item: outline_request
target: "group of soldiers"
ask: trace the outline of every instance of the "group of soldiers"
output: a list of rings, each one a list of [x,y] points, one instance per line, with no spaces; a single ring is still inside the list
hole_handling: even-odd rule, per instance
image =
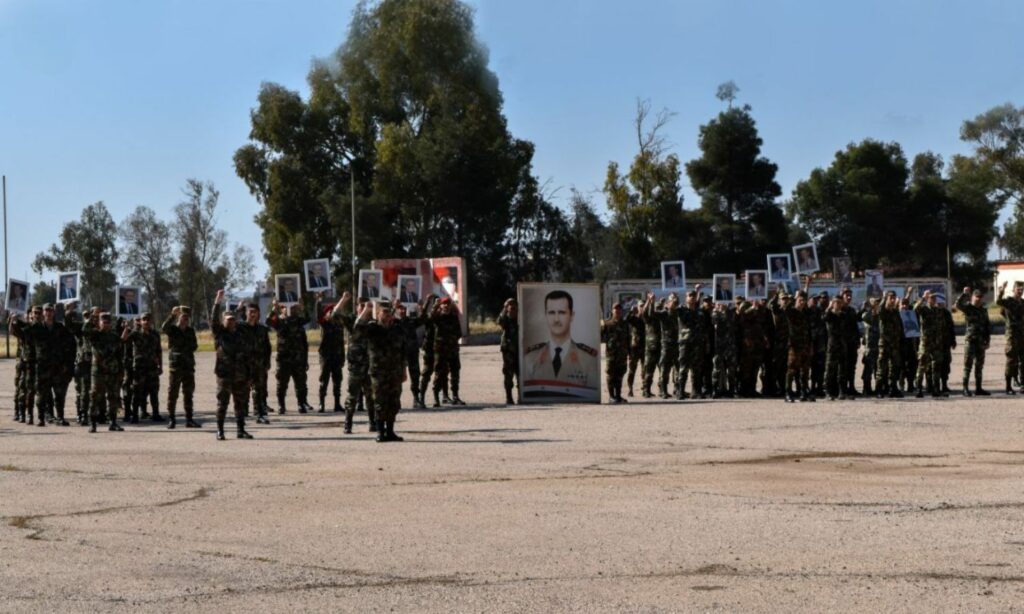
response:
[[[602,335],[606,345],[605,369],[607,393],[611,403],[623,403],[623,379],[632,397],[637,372],[642,379],[640,395],[668,399],[739,397],[776,397],[792,402],[814,402],[817,398],[850,399],[863,395],[898,398],[909,392],[917,396],[948,396],[952,351],[957,344],[952,313],[936,294],[926,290],[921,296],[910,286],[901,299],[893,290],[854,307],[850,288],[843,288],[837,296],[809,292],[810,277],[803,288],[790,295],[783,285],[766,300],[746,300],[740,296],[730,303],[716,302],[702,293],[700,284],[685,295],[685,303],[674,293],[657,301],[653,293],[627,311],[624,305],[613,305],[611,316],[602,322]],[[990,395],[981,385],[985,354],[990,345],[991,327],[982,291],[965,288],[954,305],[965,319],[963,396]],[[997,302],[1006,322],[1006,394],[1015,394],[1014,385],[1024,383],[1024,302],[1020,285],[1007,297],[1005,283],[999,289]],[[920,330],[920,337],[905,335],[903,311],[913,311]],[[861,389],[856,388],[857,361],[861,364]]]
[[[191,308],[176,306],[158,329],[150,312],[134,320],[118,319],[96,307],[81,315],[75,303],[65,304],[63,322],[56,321],[54,304],[36,306],[23,316],[12,314],[8,319],[9,333],[19,340],[16,370],[15,420],[24,423],[69,425],[64,410],[69,385],[74,381],[77,422],[93,432],[103,423],[112,431],[123,431],[117,419],[134,424],[142,420],[164,422],[159,406],[159,390],[164,361],[161,333],[166,337],[168,366],[167,429],[177,427],[176,404],[182,396],[186,428],[199,428],[194,411],[196,333],[191,324]],[[408,380],[416,408],[423,408],[432,379],[434,407],[465,404],[459,396],[460,376],[459,342],[462,332],[459,312],[450,299],[431,295],[408,311],[403,303],[359,299],[353,311],[351,294],[346,292],[336,304],[324,305],[318,293],[315,307],[323,338],[320,345],[319,412],[324,412],[328,386],[332,388],[335,412],[341,412],[342,369],[347,365],[348,379],[344,432],[351,433],[355,411],[368,411],[370,432],[376,432],[378,442],[403,440],[393,431],[403,385]],[[253,438],[245,429],[250,399],[257,423],[269,425],[268,378],[272,355],[271,330],[277,335],[276,368],[278,415],[286,414],[287,388],[293,385],[299,413],[315,411],[307,402],[308,342],[306,317],[300,304],[284,306],[275,302],[264,321],[257,303],[241,303],[236,309],[227,311],[223,291],[217,292],[210,319],[216,354],[217,438],[223,440],[228,404],[233,405],[238,439]]]

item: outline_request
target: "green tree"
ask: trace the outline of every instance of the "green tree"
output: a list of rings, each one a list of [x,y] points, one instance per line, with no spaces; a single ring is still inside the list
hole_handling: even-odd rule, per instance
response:
[[[178,270],[180,303],[199,309],[201,314],[209,314],[215,292],[222,287],[228,275],[225,255],[227,236],[225,231],[217,227],[216,211],[220,195],[212,183],[189,178],[183,191],[186,198],[175,207],[176,224],[174,228],[179,249]]]
[[[562,250],[563,257],[556,280],[566,282],[586,282],[595,281],[602,282],[614,276],[617,272],[617,245],[611,238],[611,233],[599,216],[590,200],[574,189],[570,201],[571,216],[569,221],[568,236]]]
[[[31,304],[34,306],[39,305],[43,305],[47,303],[54,304],[57,300],[56,284],[51,281],[40,281],[33,285],[31,295]]]
[[[63,226],[58,243],[52,244],[48,251],[37,254],[31,268],[40,275],[46,271],[55,272],[80,270],[82,274],[80,294],[84,306],[98,306],[108,308],[112,306],[116,277],[115,272],[118,261],[118,251],[116,247],[117,226],[102,201],[84,208],[80,220],[67,223]]]
[[[775,203],[782,190],[775,180],[778,166],[761,155],[762,144],[750,106],[732,107],[729,97],[730,107],[701,127],[698,142],[702,156],[687,163],[686,170],[693,188],[701,198],[701,218],[709,225],[714,239],[704,257],[705,272],[724,271],[739,271],[761,263],[766,252],[788,248],[788,228],[782,209]],[[726,93],[734,96],[737,88],[722,84]]]
[[[139,206],[122,221],[117,231],[121,242],[121,271],[128,281],[142,285],[147,295],[149,308],[158,320],[169,311],[168,303],[174,294],[176,283],[176,263],[173,257],[173,237],[169,225],[158,218],[155,212],[148,207]]]

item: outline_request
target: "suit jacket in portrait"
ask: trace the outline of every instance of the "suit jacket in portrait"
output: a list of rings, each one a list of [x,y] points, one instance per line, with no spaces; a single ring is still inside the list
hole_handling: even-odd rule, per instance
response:
[[[320,276],[314,276],[310,278],[310,286],[314,288],[325,288],[330,287],[326,277]]]
[[[400,302],[405,303],[418,303],[419,301],[418,294],[415,292],[409,292],[403,289],[400,294]]]
[[[380,294],[378,286],[367,286],[365,283],[361,285],[361,291],[360,296],[371,299],[375,298],[379,298]]]
[[[77,290],[74,288],[69,288],[62,286],[60,290],[60,299],[62,300],[75,299],[77,295]]]

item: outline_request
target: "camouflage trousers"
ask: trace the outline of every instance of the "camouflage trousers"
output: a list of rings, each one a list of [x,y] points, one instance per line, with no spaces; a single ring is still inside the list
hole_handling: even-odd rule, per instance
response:
[[[93,371],[91,375],[91,420],[100,421],[104,416],[111,421],[116,420],[120,402],[121,382],[121,375],[117,373],[112,374]]]
[[[824,387],[826,356],[826,346],[819,343],[814,346],[811,368],[811,384],[813,389],[817,391],[822,391]]]
[[[606,354],[605,361],[605,368],[606,386],[612,387],[616,390],[620,389],[628,367],[628,356],[624,354]]]
[[[370,422],[375,422],[375,400],[370,378],[368,365],[349,361],[348,366],[348,383],[347,390],[348,394],[345,404],[346,420],[351,421],[354,416],[359,399],[363,398]]]
[[[126,413],[126,419],[128,414],[134,407],[134,370],[129,368],[124,371],[121,381],[121,393],[122,405]]]
[[[319,381],[319,399],[322,406],[327,394],[328,384],[334,384],[331,386],[333,395],[336,400],[340,399],[343,380],[343,376],[342,372],[344,365],[344,360],[332,357],[325,357],[321,355],[319,359],[320,368]]]
[[[846,355],[844,365],[843,382],[847,390],[851,391],[855,389],[855,380],[858,354],[860,341],[858,337],[857,339],[848,339],[846,342]]]
[[[643,367],[643,389],[650,390],[653,384],[655,371],[659,365],[660,359],[660,345],[655,346],[649,346],[645,348]]]
[[[186,420],[192,420],[194,409],[193,403],[195,386],[195,375],[193,370],[171,370],[169,374],[168,395],[168,410],[170,418],[173,420],[176,414],[176,406],[179,395],[179,391],[183,396],[183,404]]]
[[[659,392],[663,395],[668,395],[668,384],[670,380],[676,378],[678,355],[678,349],[676,344],[662,342],[661,355],[659,366]]]
[[[402,384],[401,380],[394,381],[390,378],[370,376],[375,416],[370,417],[370,421],[394,422],[401,408],[401,398]]]
[[[308,366],[300,362],[281,361],[279,357],[277,364],[276,375],[277,394],[278,400],[283,404],[290,382],[294,381],[294,388],[297,402],[301,404],[305,403],[307,399],[307,372]]]
[[[749,396],[756,392],[757,384],[757,375],[764,362],[765,349],[759,346],[755,346],[750,343],[746,343],[743,351],[740,357],[740,365],[739,378],[741,394]]]
[[[825,389],[830,396],[835,396],[842,392],[846,391],[844,378],[846,371],[847,352],[844,344],[831,343],[826,350],[825,385]]]
[[[133,400],[134,404],[133,411],[141,409],[142,413],[146,413],[147,401],[151,407],[155,416],[159,413],[159,403],[158,399],[160,379],[158,372],[154,369],[136,369],[134,375]]]
[[[881,349],[877,346],[874,347],[868,346],[861,360],[863,368],[861,377],[866,386],[876,379],[876,370],[878,366],[878,361]]]
[[[695,395],[702,389],[702,372],[701,367],[703,360],[703,345],[694,340],[678,344],[678,354],[676,364],[675,387],[677,399],[685,392],[688,379],[692,378],[691,389]]]
[[[808,389],[811,367],[813,359],[813,347],[809,345],[804,346],[792,346],[788,348],[787,363],[787,370],[785,391],[788,393],[793,390],[792,384],[795,382],[798,386],[798,391],[802,393],[807,392]]]
[[[418,384],[420,380],[421,372],[419,358],[419,351],[414,347],[406,350],[406,364],[408,371],[408,381],[410,390],[413,394],[414,398],[418,392]]]
[[[251,392],[252,406],[255,414],[259,416],[266,416],[268,393],[268,379],[269,365],[258,365],[255,370],[254,376],[252,381]]]
[[[244,424],[244,418],[248,411],[249,394],[251,383],[244,379],[232,379],[218,377],[216,388],[217,410],[216,414],[218,426],[222,426],[226,419],[229,401],[233,402],[234,415],[240,427]]]
[[[772,382],[775,393],[780,394],[785,392],[786,388],[786,375],[788,371],[788,340],[778,342],[773,346],[771,364],[772,362]]]
[[[91,396],[90,392],[91,384],[91,363],[82,363],[76,366],[75,381],[76,403],[76,408],[79,419],[83,422],[88,419],[91,414],[90,407]]]
[[[453,396],[457,396],[459,392],[461,364],[458,348],[453,349],[455,350],[438,352],[435,349],[434,377],[433,390],[435,393],[445,389],[450,377],[450,388]]]
[[[729,350],[717,352],[713,359],[713,378],[715,389],[719,392],[731,392],[737,390],[737,358],[734,350],[731,347]]]
[[[937,391],[940,387],[940,372],[942,357],[942,349],[929,346],[921,343],[918,354],[918,364],[916,378],[916,387],[920,390],[924,384],[929,391]]]
[[[643,349],[634,347],[630,349],[628,360],[627,382],[630,392],[632,392],[636,373],[639,369],[641,373],[641,378],[643,378],[644,366],[644,354]]]
[[[887,345],[879,345],[878,356],[875,372],[875,385],[876,391],[892,391],[898,389],[902,367],[900,357],[900,349],[898,345],[891,347]]]
[[[1021,359],[1024,352],[1024,340],[1016,336],[1007,336],[1005,352],[1006,358],[1005,376],[1008,378],[1018,378],[1022,364],[1024,364]]]
[[[30,417],[32,415],[36,401],[36,366],[34,362],[26,361],[19,361],[19,368],[17,375],[16,407],[20,407],[22,412]]]
[[[501,349],[502,361],[502,368],[504,388],[507,392],[511,392],[514,383],[518,388],[519,376],[519,361],[517,352],[513,349]]]
[[[974,376],[977,386],[981,388],[986,351],[985,344],[980,340],[969,339],[964,341],[964,352],[963,385],[967,387],[972,370],[974,371]]]
[[[434,371],[435,366],[434,353],[431,345],[422,349],[423,368],[420,379],[420,390],[421,394],[425,395],[429,387]]]

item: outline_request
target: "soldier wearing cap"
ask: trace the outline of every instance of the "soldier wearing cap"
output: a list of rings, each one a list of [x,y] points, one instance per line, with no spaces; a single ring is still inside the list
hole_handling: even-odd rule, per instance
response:
[[[986,351],[989,347],[991,338],[991,325],[989,320],[987,307],[983,301],[983,293],[979,290],[972,290],[966,286],[956,303],[956,307],[964,314],[966,326],[964,342],[963,396],[973,396],[969,386],[970,376],[973,368],[975,385],[974,394],[980,396],[990,396],[989,392],[985,391],[982,386],[983,372]]]
[[[622,306],[617,303],[612,306],[611,318],[601,321],[601,331],[603,340],[605,344],[605,368],[606,384],[610,403],[619,404],[628,402],[622,397],[622,381],[628,366],[629,334],[629,326],[624,317]]]
[[[252,355],[254,351],[250,336],[238,328],[236,314],[224,311],[224,290],[219,290],[216,295],[211,320],[211,326],[215,341],[216,353],[215,373],[217,380],[217,440],[225,440],[224,428],[229,401],[233,401],[233,405],[237,428],[237,439],[253,439],[245,430],[245,419],[252,379],[253,364]]]
[[[1005,321],[1005,333],[1006,345],[1005,349],[1006,359],[1005,375],[1006,387],[1005,392],[1009,395],[1015,394],[1012,384],[1013,380],[1018,377],[1024,355],[1024,285],[1016,282],[1013,292],[1013,296],[1005,296],[1007,282],[1003,282],[1000,286],[997,296],[997,303],[1000,307]],[[1022,391],[1024,391],[1024,382],[1022,382]]]
[[[48,416],[63,427],[69,425],[64,416],[64,401],[67,383],[71,380],[67,377],[68,366],[73,364],[76,347],[73,336],[61,323],[54,321],[54,306],[48,303],[41,310],[37,307],[33,308],[34,320],[31,324],[18,320],[13,321],[13,325],[20,340],[28,341],[34,349],[35,357],[35,394],[37,406],[37,424],[43,427]]]
[[[131,423],[136,423],[138,419],[150,419],[154,422],[164,421],[159,412],[159,393],[160,377],[163,371],[163,356],[160,335],[153,326],[153,318],[151,312],[143,312],[139,319],[139,326],[127,333],[126,341],[133,346],[133,406],[131,412]],[[147,411],[147,400],[152,409],[152,416]]]
[[[69,309],[65,315],[65,324],[69,330],[75,336],[77,344],[74,376],[75,380],[76,406],[79,425],[88,425],[91,413],[91,400],[90,396],[91,378],[91,363],[92,353],[87,337],[81,332],[86,319],[74,309],[75,303],[69,303]],[[88,319],[93,321],[95,327],[100,311],[98,307],[93,307],[88,314]]]
[[[117,423],[119,403],[120,378],[122,374],[123,342],[121,336],[114,332],[111,314],[103,311],[95,321],[91,319],[84,324],[83,333],[87,338],[92,351],[91,370],[91,403],[90,432],[95,433],[101,414],[106,412],[109,423],[108,431],[123,431]]]
[[[506,395],[506,404],[511,405],[515,403],[512,393],[514,383],[518,389],[519,383],[519,339],[518,306],[516,299],[508,298],[504,303],[501,311],[497,319],[498,324],[502,331],[500,341],[500,348],[502,359],[503,382]]]
[[[459,341],[462,335],[460,317],[456,307],[449,297],[444,297],[439,302],[428,318],[433,321],[435,329],[434,334],[434,382],[433,386],[434,400],[434,407],[440,407],[440,390],[447,386],[450,377],[451,401],[452,405],[465,405],[459,395],[461,365],[459,353]]]
[[[878,344],[878,358],[876,368],[875,391],[878,398],[886,396],[893,398],[901,398],[900,384],[902,369],[902,347],[904,343],[904,331],[902,319],[900,312],[900,303],[895,292],[890,290],[885,295],[884,302],[878,312],[879,339]]]
[[[18,340],[18,360],[16,368],[16,394],[15,398],[16,418],[17,422],[32,424],[34,411],[35,397],[35,347],[30,337],[22,334],[23,325],[19,323],[18,316],[11,312],[8,322],[8,328],[9,334]],[[26,321],[30,324],[36,322],[35,310],[30,310],[26,315]]]
[[[321,340],[318,350],[320,369],[318,397],[319,401],[318,411],[324,414],[328,385],[333,382],[332,390],[334,399],[334,406],[333,411],[338,412],[342,411],[341,398],[342,375],[345,364],[345,342],[344,333],[345,329],[342,322],[341,301],[333,305],[322,305],[323,294],[319,292],[316,294],[315,311],[321,331]]]
[[[414,304],[413,313],[409,314],[405,303],[400,302],[396,299],[394,306],[396,325],[400,328],[405,336],[406,342],[404,354],[408,372],[408,378],[413,398],[413,408],[425,409],[425,401],[420,397],[418,384],[420,376],[418,330],[425,322],[427,318],[424,312],[422,303]],[[418,311],[415,307],[419,307]]]
[[[348,394],[345,404],[345,412],[344,433],[351,434],[353,421],[358,404],[364,401],[369,420],[369,432],[377,432],[377,424],[372,387],[369,377],[369,353],[365,327],[356,327],[357,319],[361,318],[364,312],[368,313],[367,318],[372,318],[373,306],[366,297],[359,297],[355,315],[346,311],[342,315],[342,322],[349,334],[347,348]],[[350,293],[346,292],[341,299],[340,304],[342,308],[347,310],[352,298]]]
[[[169,373],[168,404],[169,421],[167,428],[173,430],[176,426],[176,408],[179,392],[183,393],[183,402],[187,428],[198,428],[200,425],[194,421],[193,399],[195,387],[195,359],[194,354],[198,347],[197,338],[194,330],[191,326],[191,308],[187,306],[175,306],[161,327],[161,331],[167,336]]]
[[[848,398],[853,399],[857,397],[858,393],[855,384],[855,378],[861,335],[859,324],[861,319],[858,311],[852,304],[852,290],[848,287],[844,287],[841,293],[843,305],[842,314],[842,328],[845,341],[845,348],[846,354],[843,365],[842,383],[845,389]]]
[[[370,361],[369,370],[373,392],[377,425],[377,442],[399,442],[404,440],[394,432],[394,424],[401,405],[401,393],[402,385],[406,379],[405,361],[406,334],[395,323],[390,304],[381,300],[377,306],[377,320],[370,319],[370,309],[363,309],[354,327],[361,330],[365,333]]]
[[[270,340],[270,329],[260,322],[260,309],[257,303],[253,302],[247,304],[243,303],[238,306],[236,317],[239,321],[238,329],[249,336],[249,342],[255,350],[251,353],[252,369],[251,401],[257,424],[269,424],[268,387],[268,374],[271,364],[272,348]]]
[[[277,332],[276,374],[277,396],[279,404],[279,414],[285,414],[285,400],[289,383],[293,381],[299,414],[314,410],[307,404],[308,343],[305,328],[310,319],[302,315],[301,303],[290,306],[279,306],[276,300],[272,303],[272,309],[266,320],[266,325]]]
[[[655,370],[659,364],[661,352],[661,339],[660,318],[658,314],[663,307],[663,303],[659,301],[656,306],[654,293],[648,292],[640,314],[644,324],[644,351],[642,397],[647,398],[653,397],[652,387],[654,379]]]

